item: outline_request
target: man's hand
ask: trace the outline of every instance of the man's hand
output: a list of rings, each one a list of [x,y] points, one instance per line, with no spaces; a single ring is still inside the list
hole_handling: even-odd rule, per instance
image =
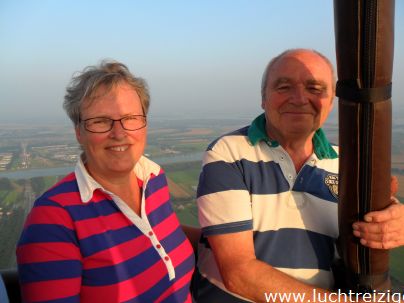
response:
[[[360,239],[361,244],[368,247],[378,249],[390,249],[404,245],[404,205],[399,202],[393,195],[397,194],[398,184],[396,177],[392,177],[391,182],[391,191],[392,195],[391,199],[391,203],[386,209],[371,212],[365,215],[364,221],[353,223],[353,234]]]

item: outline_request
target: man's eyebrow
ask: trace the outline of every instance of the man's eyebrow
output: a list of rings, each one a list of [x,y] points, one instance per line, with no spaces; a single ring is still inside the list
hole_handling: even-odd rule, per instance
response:
[[[306,81],[306,85],[319,85],[323,88],[327,88],[327,84],[326,82],[322,80],[311,79]]]
[[[281,77],[277,78],[272,84],[272,87],[276,87],[281,84],[287,83],[291,83],[292,82],[291,78],[285,77]]]

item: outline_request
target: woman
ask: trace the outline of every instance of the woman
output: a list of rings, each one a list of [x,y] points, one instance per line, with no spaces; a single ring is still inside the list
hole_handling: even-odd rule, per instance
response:
[[[64,100],[64,108],[74,124],[76,137],[83,151],[74,171],[38,198],[28,217],[17,248],[18,269],[24,301],[31,302],[190,302],[189,286],[194,266],[194,257],[191,245],[185,236],[176,216],[171,207],[166,178],[163,171],[157,164],[142,156],[146,142],[147,121],[146,116],[149,106],[149,94],[145,81],[132,75],[124,64],[104,61],[98,67],[89,67],[72,79]]]

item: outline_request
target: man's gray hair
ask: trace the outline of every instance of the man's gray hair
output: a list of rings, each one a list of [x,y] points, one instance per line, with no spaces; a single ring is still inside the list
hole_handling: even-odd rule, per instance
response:
[[[144,79],[134,76],[125,65],[119,62],[111,60],[103,60],[98,66],[87,66],[84,70],[73,77],[66,90],[66,94],[64,98],[63,107],[75,126],[79,125],[81,109],[84,103],[91,102],[101,95],[97,94],[97,92],[100,87],[106,88],[106,94],[110,91],[118,84],[125,83],[132,87],[136,91],[139,96],[144,115],[147,115],[150,102],[150,97],[147,85]]]
[[[284,51],[272,59],[270,61],[267,65],[263,74],[261,84],[261,91],[262,101],[264,101],[266,97],[267,82],[269,74],[274,65],[282,58],[287,55],[291,53],[302,51],[305,51],[314,53],[321,57],[329,66],[331,70],[333,82],[333,92],[335,92],[336,78],[335,70],[332,64],[328,58],[319,52],[315,50],[311,49],[295,48],[297,49],[289,49]]]

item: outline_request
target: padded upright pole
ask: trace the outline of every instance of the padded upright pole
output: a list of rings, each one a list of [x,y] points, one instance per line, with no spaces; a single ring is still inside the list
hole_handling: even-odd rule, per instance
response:
[[[340,157],[339,182],[339,221],[340,237],[339,247],[346,271],[345,280],[349,289],[358,292],[377,290],[387,290],[391,287],[388,270],[389,254],[386,250],[370,249],[362,246],[352,234],[352,223],[358,220],[363,220],[364,215],[370,211],[383,209],[390,204],[391,146],[391,85],[393,62],[394,34],[394,0],[334,0],[335,28],[338,80],[336,93],[339,98],[339,135]]]

